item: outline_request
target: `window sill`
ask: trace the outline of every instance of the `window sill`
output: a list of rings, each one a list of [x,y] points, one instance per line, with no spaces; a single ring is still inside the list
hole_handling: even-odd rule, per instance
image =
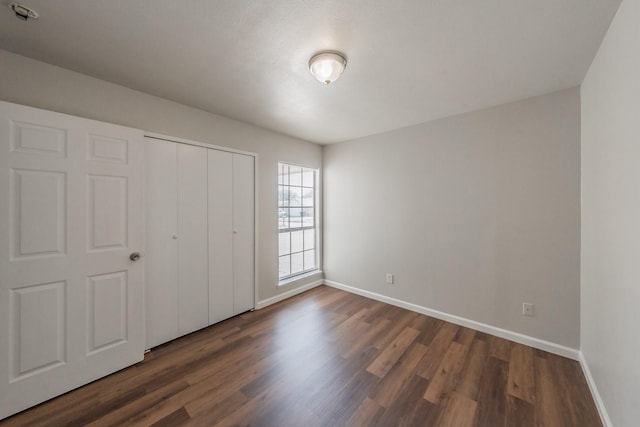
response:
[[[304,279],[318,275],[318,276],[322,277],[323,271],[319,269],[311,271],[299,275],[288,278],[278,282],[277,286],[280,287],[291,285],[296,283]]]

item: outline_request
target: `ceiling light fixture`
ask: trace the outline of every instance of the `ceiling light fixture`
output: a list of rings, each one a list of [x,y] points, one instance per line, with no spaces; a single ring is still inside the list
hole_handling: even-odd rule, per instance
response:
[[[309,62],[309,68],[311,73],[321,82],[328,85],[338,79],[346,67],[347,62],[345,58],[342,54],[333,52],[321,52],[312,57]]]

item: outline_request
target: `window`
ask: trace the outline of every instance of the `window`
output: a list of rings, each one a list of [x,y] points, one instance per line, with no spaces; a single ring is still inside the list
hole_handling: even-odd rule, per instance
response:
[[[317,269],[316,242],[316,170],[282,163],[278,163],[278,200],[279,248],[279,279],[282,280]]]

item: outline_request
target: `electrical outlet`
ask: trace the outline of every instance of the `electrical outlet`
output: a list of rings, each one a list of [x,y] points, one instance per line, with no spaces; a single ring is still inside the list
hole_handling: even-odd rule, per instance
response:
[[[530,303],[524,303],[523,301],[522,308],[522,315],[525,316],[529,316],[533,317],[534,315],[534,305]]]
[[[394,278],[393,274],[387,273],[386,276],[386,283],[389,284],[394,284]]]

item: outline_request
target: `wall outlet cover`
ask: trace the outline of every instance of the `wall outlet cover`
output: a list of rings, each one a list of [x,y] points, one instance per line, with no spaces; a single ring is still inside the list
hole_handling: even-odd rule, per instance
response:
[[[534,316],[534,305],[530,303],[523,303],[522,306],[522,315],[525,316]]]

